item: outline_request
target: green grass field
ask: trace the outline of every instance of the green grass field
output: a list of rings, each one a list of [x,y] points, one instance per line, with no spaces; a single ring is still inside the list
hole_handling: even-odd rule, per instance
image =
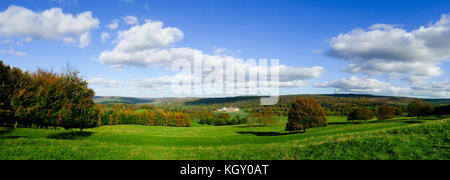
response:
[[[450,141],[449,136],[450,118],[445,119],[427,118],[423,120],[419,120],[412,118],[399,118],[382,122],[374,120],[360,123],[349,123],[344,117],[330,116],[328,127],[308,129],[306,133],[289,133],[284,131],[284,123],[274,126],[241,125],[237,126],[214,126],[202,125],[194,123],[192,127],[183,128],[175,127],[157,127],[126,125],[114,126],[104,126],[100,128],[91,129],[82,134],[75,130],[71,131],[48,129],[18,129],[12,130],[0,127],[0,159],[172,159],[206,159],[243,160],[247,159],[264,160],[315,159],[450,159]],[[281,121],[286,122],[285,118]]]

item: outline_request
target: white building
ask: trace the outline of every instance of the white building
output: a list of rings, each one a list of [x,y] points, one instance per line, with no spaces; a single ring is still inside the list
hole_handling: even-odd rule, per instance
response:
[[[235,107],[226,107],[216,110],[216,112],[238,112],[241,110],[239,108]]]

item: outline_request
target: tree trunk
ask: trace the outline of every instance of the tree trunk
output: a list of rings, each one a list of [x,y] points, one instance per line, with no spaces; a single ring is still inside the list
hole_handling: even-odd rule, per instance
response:
[[[16,120],[14,127],[14,129],[16,129],[18,125],[18,122]]]
[[[83,132],[83,128],[80,128],[80,134],[84,133]]]

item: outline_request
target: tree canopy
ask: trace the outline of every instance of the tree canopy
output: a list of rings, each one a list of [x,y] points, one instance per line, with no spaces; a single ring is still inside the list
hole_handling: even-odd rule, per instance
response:
[[[291,106],[289,110],[288,117],[288,122],[286,125],[286,131],[293,131],[302,129],[305,132],[307,128],[322,127],[327,125],[327,121],[326,112],[315,99],[309,98],[298,98]]]

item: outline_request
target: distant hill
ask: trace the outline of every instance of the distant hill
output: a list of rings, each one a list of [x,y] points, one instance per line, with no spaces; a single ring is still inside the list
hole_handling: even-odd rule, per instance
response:
[[[165,104],[178,103],[182,103],[186,101],[191,101],[199,99],[197,98],[145,98],[129,97],[109,96],[95,96],[94,98],[94,102],[100,104],[122,103],[125,104],[148,104],[152,105]]]
[[[176,104],[189,105],[210,105],[227,104],[234,103],[232,104],[247,103],[259,103],[259,99],[262,96],[244,96],[234,97],[212,98],[145,98],[129,97],[107,96],[95,96],[94,99],[95,103],[102,104],[118,103],[131,104],[139,104],[162,105]],[[310,96],[319,98],[321,97],[340,98],[347,98],[366,99],[372,101],[388,102],[397,103],[408,103],[414,100],[420,98],[403,97],[391,96],[382,96],[366,94],[320,94],[314,95],[300,94],[298,95],[286,95],[280,96],[280,101],[283,101],[285,99],[292,99],[297,97],[306,96]],[[450,99],[422,99],[428,102],[438,104],[450,104]]]

